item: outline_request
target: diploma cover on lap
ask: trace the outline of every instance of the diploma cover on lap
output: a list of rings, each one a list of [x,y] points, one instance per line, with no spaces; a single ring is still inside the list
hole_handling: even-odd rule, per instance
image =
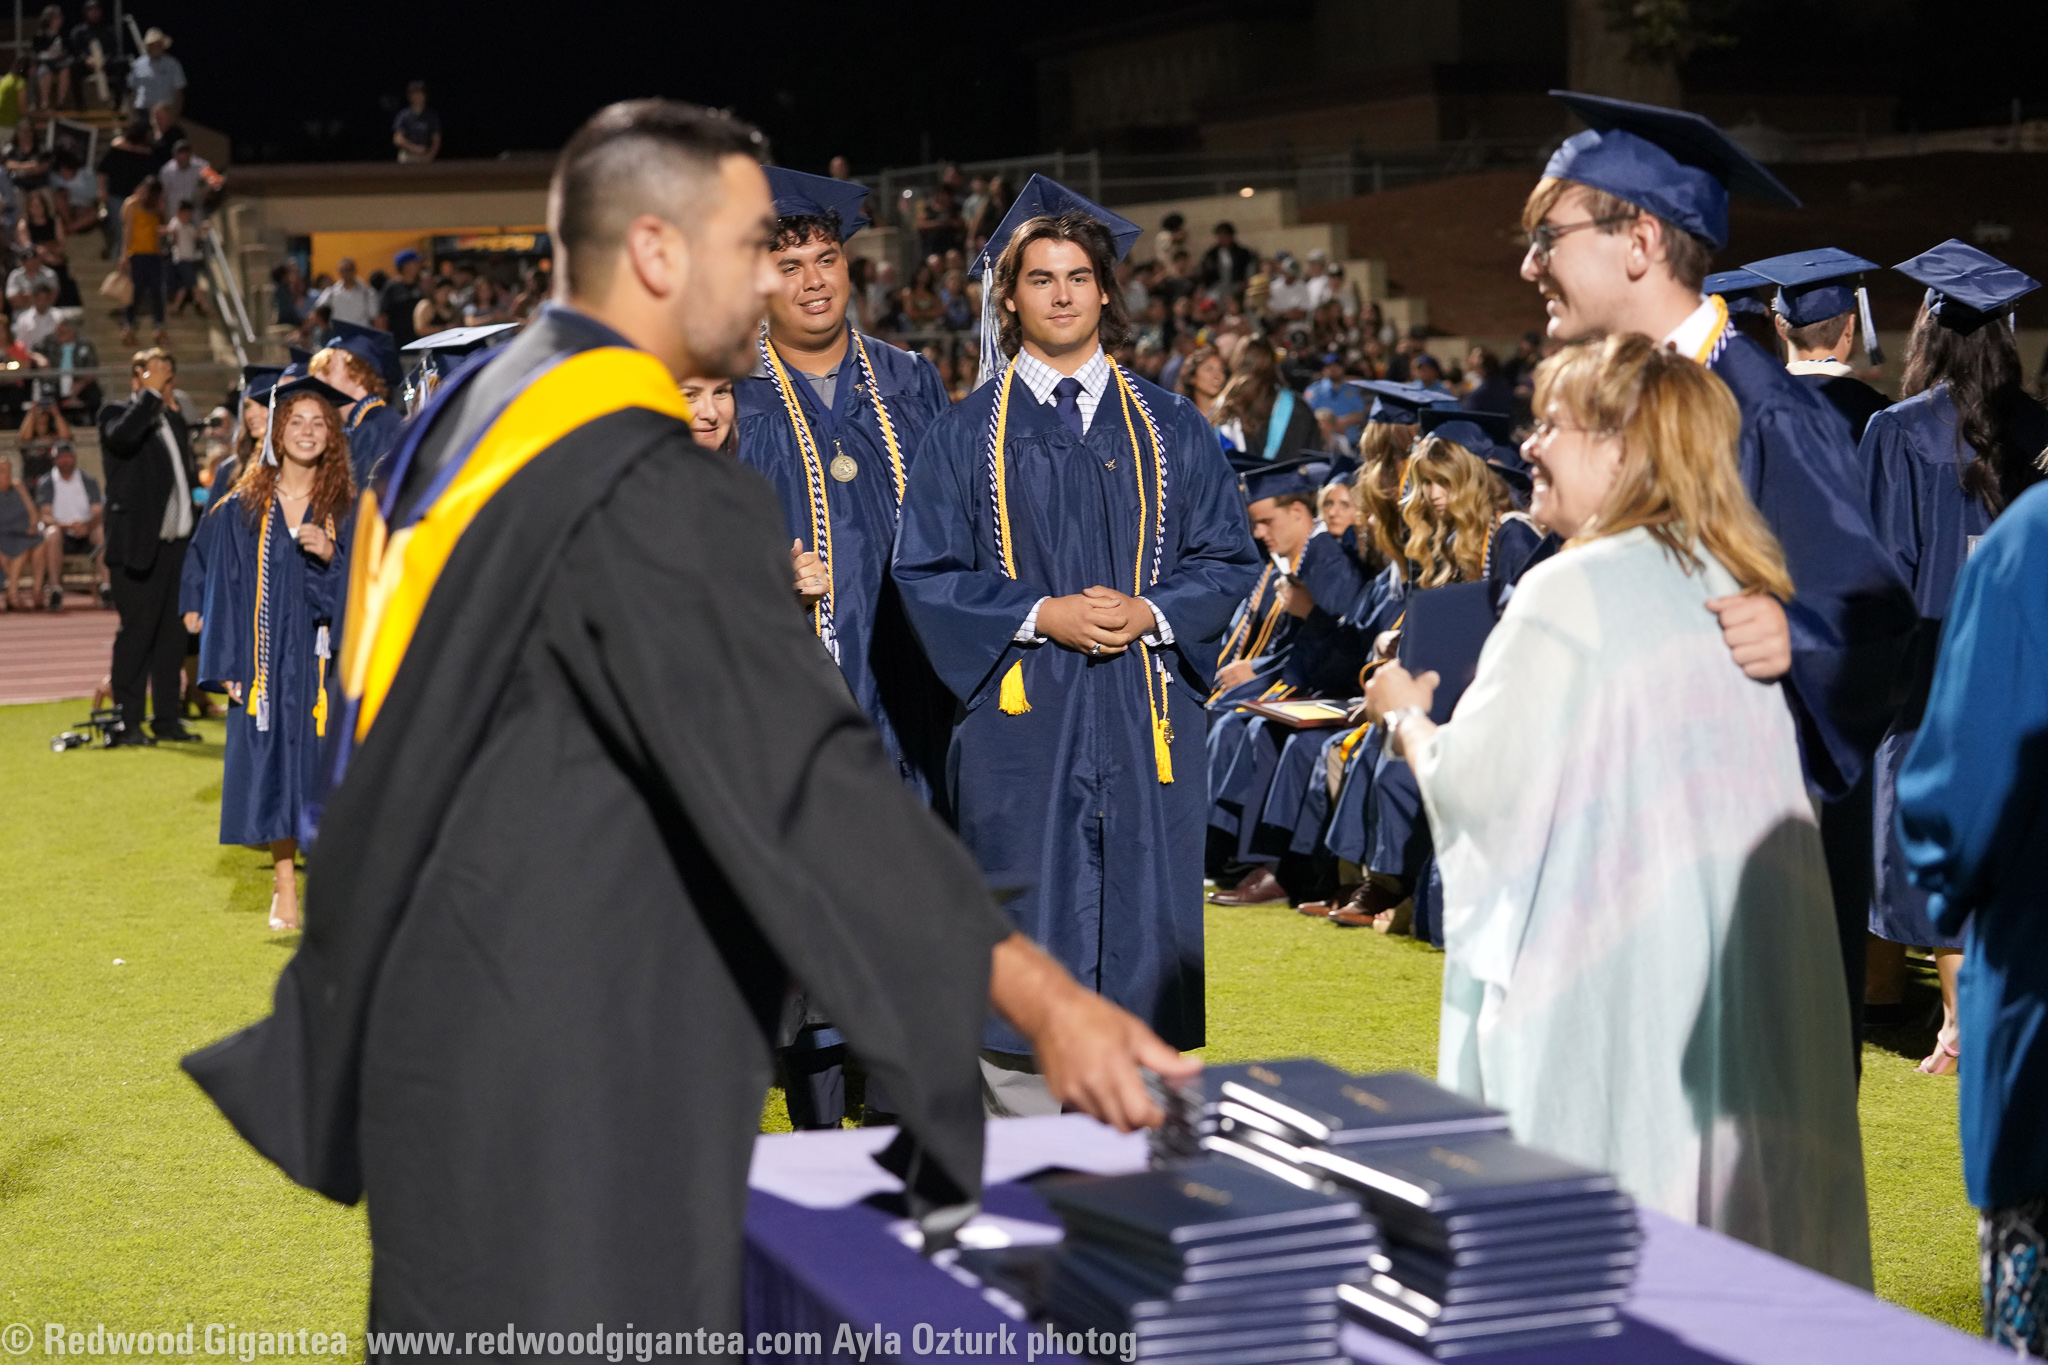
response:
[[[1348,707],[1342,702],[1310,699],[1306,700],[1256,701],[1242,704],[1240,709],[1271,719],[1285,726],[1297,729],[1335,728],[1347,725]]]
[[[1397,652],[1402,667],[1415,677],[1433,670],[1441,677],[1431,706],[1430,719],[1440,725],[1449,720],[1459,698],[1473,680],[1483,645],[1496,620],[1492,583],[1484,580],[1419,591],[1409,597]]]

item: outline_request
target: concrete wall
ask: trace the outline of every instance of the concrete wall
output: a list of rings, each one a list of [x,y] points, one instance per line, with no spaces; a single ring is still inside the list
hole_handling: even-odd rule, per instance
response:
[[[440,190],[420,193],[302,193],[246,197],[252,228],[287,235],[363,231],[394,232],[404,230],[426,235],[440,232],[492,230],[528,227],[546,222],[546,193],[544,189]]]

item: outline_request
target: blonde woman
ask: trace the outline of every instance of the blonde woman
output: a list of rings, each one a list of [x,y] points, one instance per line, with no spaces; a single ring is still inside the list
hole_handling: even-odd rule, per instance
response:
[[[1872,1278],[1854,1078],[1840,1062],[1850,1037],[1826,869],[1789,710],[1778,687],[1753,683],[1731,657],[1710,602],[1734,593],[1791,596],[1783,553],[1738,481],[1739,410],[1729,390],[1706,369],[1635,334],[1568,349],[1537,371],[1533,513],[1568,546],[1521,580],[1452,718],[1440,728],[1427,718],[1436,680],[1388,665],[1370,684],[1367,699],[1416,773],[1440,854],[1446,941],[1439,1079],[1508,1112],[1519,1139],[1614,1173],[1639,1201],[1866,1288]]]

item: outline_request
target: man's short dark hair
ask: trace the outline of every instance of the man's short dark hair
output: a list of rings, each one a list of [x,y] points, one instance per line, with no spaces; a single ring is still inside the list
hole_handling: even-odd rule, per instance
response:
[[[1212,231],[1217,234],[1228,233],[1234,237],[1236,230],[1231,222],[1225,221],[1216,223]]]
[[[190,151],[192,150],[192,145],[188,139],[180,138],[173,143],[172,150],[173,154]]]
[[[414,94],[425,94],[427,88],[424,80],[411,80],[407,86],[407,93],[408,97]]]
[[[1162,229],[1171,232],[1180,231],[1185,225],[1185,219],[1183,215],[1177,212],[1172,212],[1165,216],[1162,222]]]
[[[1033,242],[1049,240],[1074,242],[1086,251],[1099,289],[1106,298],[1099,326],[1099,340],[1105,350],[1113,351],[1129,339],[1131,328],[1122,290],[1115,283],[1117,256],[1114,240],[1108,228],[1085,212],[1071,211],[1057,215],[1033,217],[1018,227],[996,263],[993,286],[999,324],[999,345],[1004,355],[1015,355],[1021,345],[1022,329],[1020,315],[1002,305],[1014,295],[1024,253]]]
[[[842,244],[844,240],[840,215],[836,209],[828,209],[822,214],[808,214],[790,215],[778,218],[773,250],[782,251],[806,244],[816,239],[835,244]]]
[[[611,254],[624,242],[627,225],[642,214],[652,213],[687,231],[693,227],[706,203],[703,181],[716,175],[719,161],[734,154],[764,161],[768,153],[767,139],[757,129],[728,113],[664,99],[640,99],[612,104],[596,113],[573,135],[558,158],[550,186],[549,222],[564,253],[570,289],[583,292],[596,286]]]

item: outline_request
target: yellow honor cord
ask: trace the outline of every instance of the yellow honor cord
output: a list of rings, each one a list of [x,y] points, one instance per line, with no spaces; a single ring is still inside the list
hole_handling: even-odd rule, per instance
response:
[[[826,591],[811,610],[814,633],[824,638],[832,621],[836,602],[836,588],[830,512],[825,489],[823,461],[815,436],[802,414],[800,401],[789,373],[772,344],[764,338],[760,348],[775,378],[800,451],[808,492],[807,500],[812,536],[810,549],[819,555],[825,578]]]
[[[1144,451],[1135,434],[1138,419],[1146,426],[1152,458],[1154,494],[1148,494],[1140,461],[1134,459],[1133,468],[1138,490],[1140,511],[1132,596],[1140,596],[1146,586],[1144,568],[1148,531],[1156,548],[1152,576],[1156,582],[1163,542],[1165,499],[1163,447],[1153,421],[1136,397],[1121,366],[1110,366],[1119,389],[1120,404],[1135,457]],[[1017,362],[1014,356],[999,380],[990,460],[995,519],[1004,574],[1014,580],[1017,575],[1007,496],[1006,442],[1008,405]],[[1146,684],[1156,770],[1160,783],[1172,783],[1170,683],[1162,663],[1157,694],[1154,689],[1154,664],[1148,647],[1140,639],[1138,649]],[[1020,658],[1007,670],[1000,685],[998,703],[1001,713],[1016,715],[1030,711]]]
[[[365,738],[398,671],[438,578],[467,528],[493,496],[529,462],[582,426],[627,408],[646,408],[688,423],[689,408],[666,369],[646,353],[623,347],[600,347],[570,356],[531,382],[473,447],[454,479],[414,523],[392,534],[382,519],[374,497],[365,492],[360,508],[341,666],[344,694],[358,701],[356,740]]]

